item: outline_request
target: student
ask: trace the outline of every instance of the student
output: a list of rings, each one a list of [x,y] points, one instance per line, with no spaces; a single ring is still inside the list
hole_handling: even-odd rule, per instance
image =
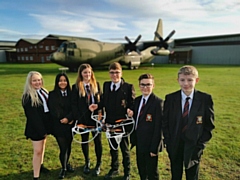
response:
[[[106,118],[105,123],[112,124],[110,125],[116,124],[116,120],[122,119],[126,118],[127,108],[131,107],[133,104],[135,96],[135,92],[132,84],[126,83],[122,78],[122,68],[120,64],[114,61],[109,67],[109,73],[111,81],[104,82],[103,89],[103,101],[98,105],[101,107],[105,107],[106,114]],[[124,169],[124,180],[130,179],[130,161],[129,142],[128,137],[123,137],[120,143],[120,148],[122,153],[123,161],[122,161]],[[110,144],[111,164],[111,168],[107,175],[103,179],[112,179],[112,177],[118,175],[119,171],[118,150],[114,150]],[[97,108],[99,106],[95,104],[91,106],[92,110]]]
[[[139,85],[142,95],[138,96],[135,100],[134,106],[133,110],[128,109],[128,116],[131,117],[133,116],[135,120],[135,131],[131,134],[130,138],[132,146],[136,145],[136,155],[137,165],[140,177],[141,180],[159,180],[158,165],[158,153],[160,149],[162,133],[161,134],[162,114],[162,107],[163,103],[162,99],[158,98],[152,91],[154,87],[154,77],[150,74],[142,74],[139,78]]]
[[[69,165],[69,160],[71,152],[72,134],[71,127],[72,129],[73,120],[71,106],[71,90],[69,80],[66,74],[64,73],[60,73],[56,76],[55,81],[55,83],[54,90],[49,93],[49,95],[48,104],[51,116],[51,119],[53,123],[53,134],[55,137],[59,146],[60,152],[59,157],[61,164],[62,168],[59,175],[59,179],[64,179],[65,175],[66,177],[66,172],[74,172],[74,170],[70,164]]]
[[[93,103],[99,103],[101,99],[101,91],[99,83],[97,82],[93,72],[92,67],[88,64],[81,64],[78,70],[78,74],[76,82],[77,83],[73,85],[72,90],[72,107],[74,118],[74,119],[78,120],[78,124],[83,124],[89,126],[96,126],[96,122],[95,121],[91,119],[91,112],[89,109],[89,105]],[[97,176],[100,174],[100,170],[102,154],[102,148],[101,133],[99,133],[94,139],[96,159],[96,165],[94,169],[93,176]],[[88,142],[81,144],[83,153],[85,158],[85,163],[83,171],[85,174],[89,174],[90,172],[89,146]],[[89,133],[86,133],[81,135],[82,139],[82,142],[87,142],[89,139]],[[94,137],[96,132],[92,132],[92,136]],[[102,110],[98,110],[98,111],[94,113],[97,113]]]
[[[43,161],[47,134],[49,133],[49,110],[47,104],[48,95],[48,91],[43,87],[43,80],[42,75],[36,71],[32,71],[28,73],[26,80],[23,94],[22,99],[22,105],[24,109],[25,115],[27,119],[26,123],[25,132],[26,139],[30,138],[32,142],[33,148],[33,158],[32,162],[33,166],[33,176],[35,180],[39,179],[40,171],[44,173],[50,172],[43,165]]]
[[[166,145],[168,154],[170,159],[171,167],[172,180],[181,180],[183,172],[183,165],[185,168],[186,180],[197,180],[199,176],[199,167],[201,156],[206,143],[211,139],[212,135],[212,131],[214,128],[214,116],[213,103],[211,95],[198,91],[195,88],[196,83],[199,81],[198,72],[196,68],[192,66],[187,65],[180,68],[178,72],[178,79],[177,79],[181,89],[173,93],[166,95],[164,105],[164,113],[163,126],[164,138]]]

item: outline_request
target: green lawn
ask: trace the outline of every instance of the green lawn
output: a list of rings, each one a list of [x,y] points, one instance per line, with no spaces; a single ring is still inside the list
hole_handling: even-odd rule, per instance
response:
[[[215,124],[216,128],[213,132],[213,137],[205,149],[200,168],[200,180],[235,180],[240,179],[240,118],[239,114],[240,106],[240,97],[239,93],[240,85],[240,66],[224,66],[202,65],[196,65],[199,71],[200,80],[196,87],[199,90],[210,93],[213,97],[215,113]],[[6,64],[0,64],[0,132],[0,180],[11,180],[16,179],[23,180],[32,179],[32,145],[30,140],[26,140],[24,134],[25,122],[25,118],[21,104],[21,97],[27,73],[32,70],[36,70],[42,73],[45,82],[45,86],[48,90],[52,90],[54,85],[55,76],[59,71],[60,66],[53,64],[30,64],[26,65],[16,64]],[[158,65],[154,67],[145,65],[136,70],[123,69],[123,76],[126,81],[134,84],[137,95],[140,95],[137,78],[141,73],[150,73],[154,75],[155,79],[155,86],[154,93],[163,99],[169,93],[179,89],[176,79],[177,77],[177,72],[181,65]],[[103,161],[101,174],[98,178],[94,178],[90,175],[84,175],[82,171],[84,160],[82,152],[79,144],[73,142],[72,149],[71,163],[77,170],[73,173],[67,175],[66,179],[77,180],[84,179],[88,180],[93,179],[103,179],[104,175],[110,170],[110,161],[109,148],[104,133],[103,135]],[[46,180],[52,180],[57,179],[60,168],[60,163],[58,157],[58,147],[54,137],[49,136],[47,143],[44,164],[52,171],[47,175],[41,174],[41,179]],[[169,162],[166,151],[159,154],[159,164],[160,178],[166,180],[170,180]],[[95,75],[100,84],[109,79],[107,69],[99,69],[95,71]],[[135,156],[135,148],[131,152],[131,171],[132,179],[139,179],[137,171]],[[90,142],[90,155],[92,164],[91,168],[95,166],[94,143]],[[77,72],[67,72],[72,85],[75,81]],[[114,179],[121,180],[123,173],[122,166],[120,166],[120,176]],[[121,152],[120,157],[121,162]]]

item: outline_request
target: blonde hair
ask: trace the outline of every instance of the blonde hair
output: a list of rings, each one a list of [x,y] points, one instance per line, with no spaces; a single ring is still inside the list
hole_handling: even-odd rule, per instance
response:
[[[184,65],[186,66],[181,67],[178,72],[178,78],[180,74],[187,75],[192,75],[196,78],[198,78],[198,71],[194,66],[188,65]]]
[[[42,83],[42,87],[44,83],[43,84],[43,79],[41,73],[40,73],[36,71],[30,71],[27,76],[24,88],[22,102],[24,105],[30,97],[31,101],[31,105],[34,106],[38,106],[42,104],[42,102],[39,98],[36,90],[35,87],[34,89],[31,83],[33,75],[37,75],[40,76]],[[42,88],[47,92],[48,92],[45,88],[41,87]]]
[[[83,78],[82,74],[83,70],[87,69],[88,67],[91,71],[91,76],[89,84],[90,84],[90,89],[92,94],[96,94],[98,91],[98,89],[96,79],[94,75],[94,73],[91,66],[88,64],[81,64],[78,69],[78,74],[76,82],[77,87],[79,91],[79,95],[81,98],[81,96],[85,97],[86,95],[86,93],[84,87]]]

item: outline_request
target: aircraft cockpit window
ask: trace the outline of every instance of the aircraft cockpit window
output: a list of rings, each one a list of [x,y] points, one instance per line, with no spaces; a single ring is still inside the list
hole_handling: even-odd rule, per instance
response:
[[[68,48],[76,48],[76,44],[74,43],[69,43],[68,46]]]
[[[62,43],[58,49],[58,52],[64,52],[62,53],[66,52],[67,46],[67,44],[66,43]]]

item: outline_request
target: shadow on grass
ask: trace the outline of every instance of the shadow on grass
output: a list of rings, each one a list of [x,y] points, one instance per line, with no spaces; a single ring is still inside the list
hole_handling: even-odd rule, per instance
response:
[[[67,173],[64,179],[69,180],[73,180],[71,179],[78,180],[100,180],[104,179],[105,174],[102,173],[98,176],[97,177],[92,175],[93,171],[93,167],[91,170],[90,174],[87,175],[83,173],[83,167],[76,167],[74,172],[70,173],[71,172]],[[28,172],[23,172],[12,174],[4,175],[0,175],[0,180],[32,180],[33,178],[33,172],[31,171],[26,171]],[[40,180],[54,180],[58,179],[58,176],[61,169],[56,169],[54,170],[50,170],[50,172],[48,173],[41,173],[40,176]],[[119,175],[113,178],[116,180],[120,180],[124,177],[121,175]]]

